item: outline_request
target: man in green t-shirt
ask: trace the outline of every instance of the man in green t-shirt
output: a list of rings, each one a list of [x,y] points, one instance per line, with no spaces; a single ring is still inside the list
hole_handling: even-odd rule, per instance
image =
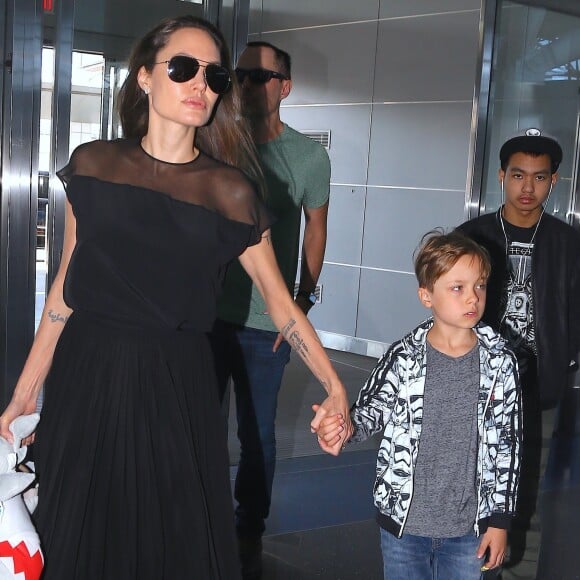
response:
[[[235,393],[241,454],[235,486],[236,522],[244,580],[261,578],[261,540],[269,510],[276,455],[275,426],[277,398],[285,366],[289,360],[290,347],[278,333],[267,312],[262,297],[240,265],[235,261],[228,269],[212,339],[222,400],[228,403],[227,388],[231,377]],[[242,88],[243,111],[250,124],[266,181],[266,202],[277,219],[271,230],[272,241],[279,266],[290,292],[294,292],[299,254],[300,222],[303,211],[305,224],[303,241],[300,280],[296,301],[306,314],[313,305],[315,287],[322,267],[326,242],[330,173],[330,164],[327,152],[321,145],[292,129],[280,120],[280,104],[291,91],[291,59],[287,53],[268,43],[253,42],[248,44],[238,61],[237,76]]]

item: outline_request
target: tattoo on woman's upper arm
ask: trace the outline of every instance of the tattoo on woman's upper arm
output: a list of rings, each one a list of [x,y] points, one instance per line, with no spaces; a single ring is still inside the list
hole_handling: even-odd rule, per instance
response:
[[[262,240],[264,240],[269,246],[271,243],[271,237],[269,233],[266,233],[262,234]]]
[[[48,311],[48,316],[51,322],[57,322],[66,323],[68,319],[68,316],[64,316],[57,312],[54,312],[52,309]]]

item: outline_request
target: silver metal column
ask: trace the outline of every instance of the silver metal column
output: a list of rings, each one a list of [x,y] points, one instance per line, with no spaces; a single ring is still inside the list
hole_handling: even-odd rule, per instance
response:
[[[0,293],[0,403],[3,409],[9,399],[28,352],[34,332],[35,274],[36,252],[36,223],[38,188],[38,152],[41,84],[42,26],[42,4],[40,0],[8,0],[2,7],[7,20],[3,21],[4,43],[3,50],[1,178],[0,267],[2,273]]]
[[[247,44],[249,32],[250,4],[250,0],[234,0],[233,31],[233,38],[231,43],[231,47],[234,64]]]
[[[494,0],[482,0],[480,23],[480,40],[478,66],[473,104],[471,139],[470,145],[471,155],[469,162],[466,192],[466,218],[470,219],[478,216],[480,210],[484,173],[485,151],[490,100],[491,79],[498,1]]]
[[[221,4],[221,0],[205,0],[204,5],[204,11],[203,15],[205,19],[211,22],[217,26],[219,22]]]
[[[223,34],[231,51],[232,63],[235,64],[239,55],[247,43],[249,28],[250,0],[209,0],[205,8],[204,16],[213,22],[216,23]],[[217,18],[217,20],[212,20],[212,18]]]

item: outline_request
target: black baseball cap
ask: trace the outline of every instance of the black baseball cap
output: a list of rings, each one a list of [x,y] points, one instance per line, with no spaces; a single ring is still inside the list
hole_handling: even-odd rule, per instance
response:
[[[562,160],[563,154],[561,147],[556,139],[543,133],[540,129],[534,128],[529,128],[522,133],[507,140],[500,149],[500,158],[501,166],[504,170],[508,163],[510,158],[513,154],[521,152],[525,153],[546,154],[550,157],[551,161],[552,173],[556,172]]]

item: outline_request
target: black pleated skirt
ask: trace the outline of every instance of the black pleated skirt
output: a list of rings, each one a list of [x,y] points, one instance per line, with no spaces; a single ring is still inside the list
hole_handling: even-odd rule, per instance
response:
[[[204,334],[131,328],[76,313],[68,321],[59,340],[45,388],[45,398],[35,446],[35,458],[39,481],[39,504],[34,516],[46,556],[44,580],[189,580],[233,580],[239,578],[224,422],[220,413],[211,352]]]

